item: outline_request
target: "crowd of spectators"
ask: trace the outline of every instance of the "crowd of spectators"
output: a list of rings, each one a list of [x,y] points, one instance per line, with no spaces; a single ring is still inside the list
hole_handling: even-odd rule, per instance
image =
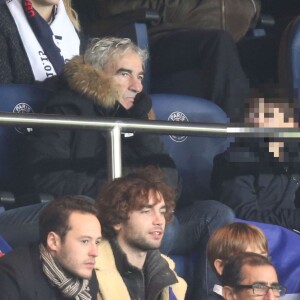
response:
[[[108,260],[116,261],[113,267],[116,283],[120,278],[125,282],[120,285],[129,299],[189,299],[193,300],[218,299],[244,299],[251,294],[281,296],[286,290],[280,285],[274,267],[267,259],[268,245],[263,233],[255,226],[234,222],[234,217],[279,225],[300,231],[299,205],[299,143],[276,138],[238,139],[223,153],[216,157],[211,181],[215,199],[188,201],[186,206],[175,207],[175,202],[181,199],[181,178],[174,162],[157,135],[146,133],[122,134],[122,149],[123,177],[109,183],[106,160],[108,148],[104,133],[85,130],[68,130],[41,128],[24,139],[24,167],[26,171],[26,185],[34,192],[51,194],[58,198],[67,195],[75,195],[74,202],[96,201],[97,210],[92,206],[84,210],[71,208],[67,215],[68,237],[79,225],[71,217],[73,211],[90,217],[93,236],[85,238],[101,245],[98,262],[96,250],[91,245],[85,267],[92,270],[86,275],[72,268],[73,247],[68,249],[59,227],[50,231],[37,249],[26,250],[28,257],[34,252],[34,262],[40,253],[46,278],[40,281],[43,286],[48,280],[65,298],[84,299],[96,299],[96,288],[99,292],[98,299],[109,299],[114,289],[101,286],[108,264],[101,256],[102,250]],[[264,93],[251,97],[249,81],[241,65],[235,42],[230,34],[224,30],[196,28],[176,19],[181,16],[179,9],[170,3],[147,1],[109,1],[95,0],[98,20],[94,19],[82,28],[79,23],[80,19],[86,20],[81,11],[75,12],[69,0],[0,0],[0,84],[38,84],[54,93],[41,112],[48,114],[101,118],[151,120],[155,119],[150,96],[142,88],[147,65],[151,67],[152,91],[169,92],[197,96],[213,101],[225,111],[232,121],[243,121],[246,126],[261,128],[298,128],[297,110],[285,95],[280,93],[273,96]],[[15,209],[0,213],[0,234],[14,247],[38,241],[43,217],[54,207],[54,202]],[[149,50],[140,48],[128,38],[102,37],[101,25],[104,20],[138,9],[156,9],[162,17],[149,30],[150,43]],[[177,276],[172,262],[159,252],[168,255],[189,255],[195,252],[193,279],[187,282],[187,292],[184,280]],[[10,293],[16,286],[6,276],[19,278],[13,255],[0,262],[0,278],[4,277]],[[77,294],[70,294],[63,286],[67,279]],[[148,235],[144,238],[141,226],[142,222],[149,222]],[[93,216],[99,217],[105,242],[100,242],[99,223]],[[120,215],[113,221],[109,216],[119,211]],[[162,173],[146,168],[148,166],[158,167]],[[23,295],[13,294],[14,299],[25,299]],[[70,257],[64,257],[64,251],[70,251]],[[163,272],[169,275],[158,281]],[[114,236],[106,235],[108,228]],[[55,274],[49,276],[49,267]],[[89,236],[86,226],[84,236]]]

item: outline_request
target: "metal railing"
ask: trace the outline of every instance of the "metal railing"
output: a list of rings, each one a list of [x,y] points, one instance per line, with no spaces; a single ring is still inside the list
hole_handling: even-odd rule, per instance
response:
[[[125,119],[105,118],[97,118],[75,117],[40,114],[21,114],[0,112],[0,125],[26,127],[52,127],[56,128],[106,131],[107,133],[109,151],[108,152],[108,164],[111,178],[116,178],[122,176],[121,145],[121,133],[144,132],[169,135],[206,136],[216,136],[223,137],[230,136],[239,137],[269,137],[292,138],[300,138],[300,129],[296,128],[260,128],[246,127],[235,124],[206,124],[191,122],[187,123],[183,122],[159,121],[145,121]]]

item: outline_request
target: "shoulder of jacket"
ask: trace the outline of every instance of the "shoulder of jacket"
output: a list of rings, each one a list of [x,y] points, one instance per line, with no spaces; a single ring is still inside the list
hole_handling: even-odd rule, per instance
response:
[[[178,281],[178,283],[172,285],[171,287],[178,300],[184,300],[187,288],[187,284],[185,280],[176,273],[175,268],[175,262],[169,257],[163,254],[161,254],[161,257],[166,260],[169,266],[169,267],[174,273]],[[168,292],[167,293],[168,295]]]
[[[117,300],[131,300],[126,286],[120,274],[117,269],[112,249],[110,243],[106,240],[102,240],[99,246],[99,255],[96,260],[95,270],[99,285],[99,289],[98,300],[102,299]]]

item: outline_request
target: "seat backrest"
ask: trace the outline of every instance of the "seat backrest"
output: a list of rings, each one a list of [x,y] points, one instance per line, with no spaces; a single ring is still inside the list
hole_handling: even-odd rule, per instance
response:
[[[4,240],[4,239],[0,234],[0,258],[10,251],[12,250],[12,249],[8,243]]]
[[[287,88],[291,96],[292,96],[298,100],[298,107],[300,107],[300,44],[300,15],[291,21],[288,25],[283,34],[280,42],[279,61],[279,80],[282,87]]]
[[[18,175],[22,172],[22,165],[20,162],[20,154],[22,151],[22,138],[32,132],[33,128],[27,128],[4,126],[0,124],[0,166],[1,164],[0,173],[0,189],[5,190],[14,191],[17,184]],[[0,112],[29,113],[36,113],[40,111],[42,107],[52,94],[53,93],[39,86],[20,84],[0,84]]]
[[[207,136],[177,136],[165,135],[161,137],[164,142],[168,152],[174,160],[181,175],[183,180],[183,199],[198,200],[211,199],[212,194],[210,186],[210,179],[213,163],[214,156],[219,153],[225,151],[229,144],[229,138]],[[188,122],[211,123],[228,123],[228,119],[224,111],[213,102],[203,99],[188,96],[164,94],[155,94],[151,96],[155,114],[157,120],[162,120]]]

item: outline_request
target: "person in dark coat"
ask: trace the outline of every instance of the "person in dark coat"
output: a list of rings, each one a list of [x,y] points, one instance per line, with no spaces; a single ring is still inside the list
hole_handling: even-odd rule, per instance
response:
[[[88,117],[100,119],[104,117],[144,120],[153,119],[152,103],[148,95],[142,93],[143,65],[147,57],[147,52],[138,48],[128,39],[95,39],[83,56],[77,56],[67,63],[62,77],[49,80],[57,85],[57,81],[60,80],[60,87],[44,109],[45,113],[50,114]],[[106,132],[97,131],[77,130],[57,130],[41,129],[35,133],[34,137],[28,141],[29,166],[33,179],[33,184],[37,192],[56,195],[71,194],[80,194],[95,198],[101,187],[108,177]],[[135,168],[145,166],[150,164],[160,166],[174,186],[181,188],[177,170],[173,161],[166,151],[162,142],[157,135],[144,133],[127,133],[122,135],[122,151],[123,173],[128,173]],[[100,47],[106,47],[105,51]]]
[[[300,175],[300,170],[299,141],[294,139],[286,140],[275,138],[257,138],[243,139],[241,138],[231,145],[229,149],[224,153],[219,155],[215,158],[212,179],[212,185],[218,199],[225,204],[232,208],[235,212],[237,217],[242,219],[279,225],[292,229],[300,230],[300,210],[299,205],[300,193],[299,189]],[[251,103],[246,119],[246,123],[260,128],[294,128],[298,127],[297,122],[296,110],[291,105],[281,98],[255,98]]]
[[[0,259],[0,280],[1,300],[7,300],[11,299],[18,300],[30,300],[34,299],[53,300],[61,300],[72,299],[76,300],[97,299],[97,295],[99,287],[94,270],[95,263],[95,259],[98,255],[98,248],[101,238],[101,227],[97,215],[97,211],[93,203],[76,197],[65,197],[52,201],[42,212],[39,219],[40,237],[40,244],[33,244],[13,250]]]
[[[54,0],[49,6],[49,1],[44,0],[40,1],[34,0],[14,0],[10,1],[0,0],[0,83],[22,83],[27,84],[36,81],[42,81],[61,72],[63,68],[64,63],[80,52],[80,47],[79,26],[77,15],[71,6],[69,0]]]

